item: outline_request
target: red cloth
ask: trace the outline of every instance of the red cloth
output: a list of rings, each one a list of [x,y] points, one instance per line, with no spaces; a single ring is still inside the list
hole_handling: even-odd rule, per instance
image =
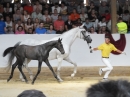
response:
[[[31,15],[33,11],[33,7],[31,6],[25,6],[24,9],[25,10],[29,13],[27,14],[30,14]]]
[[[107,22],[111,19],[111,15],[109,14],[104,14],[103,17],[104,15]]]
[[[120,34],[120,39],[115,41],[112,36],[112,34],[104,34],[110,37],[110,42],[118,49],[122,51],[124,51],[124,50],[126,46],[126,39],[125,34]],[[115,51],[110,52],[115,55],[118,55],[121,54]]]

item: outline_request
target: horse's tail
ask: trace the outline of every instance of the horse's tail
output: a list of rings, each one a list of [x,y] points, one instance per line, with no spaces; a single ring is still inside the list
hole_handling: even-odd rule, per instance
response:
[[[10,70],[12,63],[13,60],[15,56],[14,53],[14,49],[15,51],[16,47],[18,47],[21,42],[19,42],[15,44],[14,47],[10,47],[6,49],[3,53],[3,57],[4,57],[8,54],[9,54],[8,63],[6,68],[6,72],[8,72]]]

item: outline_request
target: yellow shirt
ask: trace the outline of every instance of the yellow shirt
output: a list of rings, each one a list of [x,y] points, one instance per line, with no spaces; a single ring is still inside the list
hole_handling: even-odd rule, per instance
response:
[[[103,57],[109,57],[109,56],[111,52],[112,51],[116,51],[117,49],[113,44],[109,43],[109,44],[104,43],[102,44],[98,47],[98,50],[101,50],[102,56]]]

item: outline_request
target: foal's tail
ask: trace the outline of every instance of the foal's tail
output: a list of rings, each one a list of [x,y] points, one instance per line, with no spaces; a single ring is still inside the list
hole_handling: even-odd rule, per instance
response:
[[[12,63],[13,60],[15,56],[14,53],[14,49],[15,51],[16,47],[18,47],[21,42],[19,42],[15,44],[14,47],[10,47],[6,49],[3,53],[3,57],[4,57],[8,54],[9,54],[8,63],[6,68],[6,72],[8,72],[10,70]]]

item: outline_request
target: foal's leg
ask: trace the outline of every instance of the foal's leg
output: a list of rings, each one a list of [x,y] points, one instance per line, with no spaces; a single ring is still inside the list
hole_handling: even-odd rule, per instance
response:
[[[14,70],[18,64],[17,60],[12,66],[11,74],[9,78],[8,77],[7,81],[8,83],[13,76]]]
[[[63,60],[65,60],[70,63],[74,65],[74,70],[72,74],[71,73],[71,77],[74,77],[77,72],[77,64],[74,62],[68,57]]]
[[[37,73],[34,78],[32,82],[33,85],[37,77],[41,70],[42,61],[39,61],[38,64],[38,69]]]
[[[54,76],[58,81],[63,81],[59,79],[55,73],[48,60],[47,58],[45,62],[49,68],[52,72]]]

